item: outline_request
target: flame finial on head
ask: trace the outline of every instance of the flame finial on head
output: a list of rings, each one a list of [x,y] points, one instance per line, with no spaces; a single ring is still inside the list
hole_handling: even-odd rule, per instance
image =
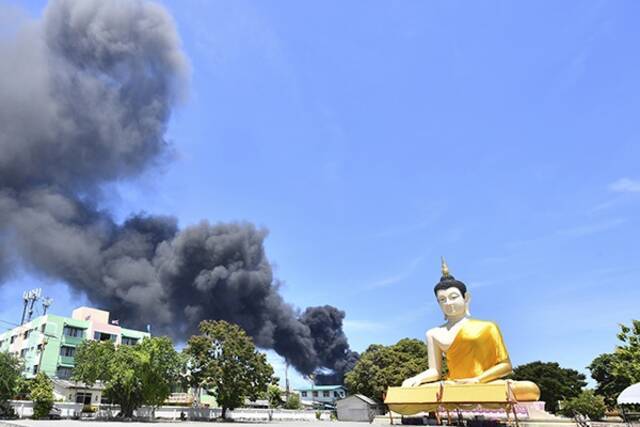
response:
[[[441,263],[442,277],[445,278],[450,277],[449,269],[445,259],[444,256],[441,256]]]

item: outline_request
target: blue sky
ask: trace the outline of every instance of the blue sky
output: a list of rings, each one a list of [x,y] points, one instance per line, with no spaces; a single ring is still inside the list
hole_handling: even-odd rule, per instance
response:
[[[353,348],[361,352],[371,343],[391,344],[404,337],[422,338],[425,330],[443,320],[431,291],[439,276],[439,256],[446,255],[453,274],[470,286],[473,317],[498,321],[515,365],[541,359],[583,371],[596,355],[613,350],[617,325],[639,317],[640,285],[638,210],[640,206],[640,58],[638,54],[640,3],[633,1],[486,1],[478,2],[438,1],[243,1],[168,0],[163,2],[175,19],[193,70],[190,97],[175,113],[167,134],[177,150],[174,161],[133,181],[119,184],[104,204],[122,218],[135,211],[177,215],[182,226],[207,218],[210,222],[248,220],[271,230],[266,245],[287,301],[299,307],[332,303],[347,312],[345,328]],[[20,294],[31,285],[40,284],[56,299],[53,310],[63,315],[85,300],[57,284],[24,274],[0,288],[0,320],[18,320]],[[30,15],[39,16],[45,2],[27,2]]]

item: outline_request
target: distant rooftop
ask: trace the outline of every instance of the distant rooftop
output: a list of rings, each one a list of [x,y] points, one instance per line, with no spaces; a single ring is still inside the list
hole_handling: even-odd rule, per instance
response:
[[[344,389],[346,388],[342,385],[314,385],[312,388],[312,386],[301,388],[296,388],[297,391],[331,391],[340,389]]]

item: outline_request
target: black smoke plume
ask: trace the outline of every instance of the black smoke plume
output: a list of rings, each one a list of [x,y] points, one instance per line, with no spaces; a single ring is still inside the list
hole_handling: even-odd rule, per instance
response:
[[[309,308],[301,315],[282,299],[263,245],[267,232],[248,223],[212,224],[205,221],[180,230],[174,217],[136,214],[120,225],[100,204],[111,183],[134,177],[168,158],[172,149],[163,137],[172,110],[183,96],[190,71],[171,17],[159,5],[139,0],[52,0],[41,20],[27,23],[13,33],[0,35],[0,280],[10,273],[10,256],[38,275],[62,280],[134,328],[151,323],[155,331],[183,339],[196,331],[200,319],[222,319],[240,324],[260,347],[274,349],[303,374],[327,367],[340,375],[353,357],[342,329],[343,312],[331,307]]]

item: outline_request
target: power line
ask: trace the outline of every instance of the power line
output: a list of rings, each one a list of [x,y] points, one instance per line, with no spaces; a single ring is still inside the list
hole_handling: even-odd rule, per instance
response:
[[[0,319],[0,323],[4,323],[15,327],[22,326],[18,324],[13,322],[7,321]]]

